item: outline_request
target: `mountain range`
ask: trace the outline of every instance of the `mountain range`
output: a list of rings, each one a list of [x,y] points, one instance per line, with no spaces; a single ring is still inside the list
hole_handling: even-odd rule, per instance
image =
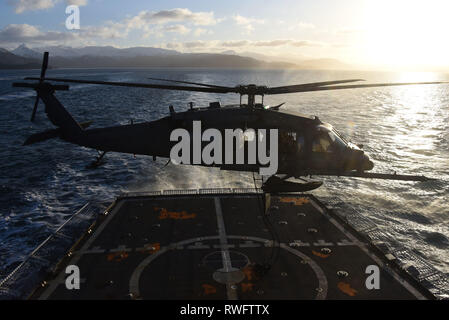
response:
[[[29,58],[21,56],[19,56],[10,52],[5,49],[0,48],[0,69],[20,69],[39,68],[40,64],[38,60],[33,58]]]
[[[250,52],[242,53],[237,53],[233,51],[227,51],[220,53],[183,53],[173,50],[150,47],[117,48],[110,46],[90,46],[79,48],[60,46],[40,47],[31,49],[23,44],[10,52],[4,49],[0,49],[0,69],[23,68],[39,68],[43,51],[51,52],[50,66],[54,68],[75,68],[79,67],[86,68],[131,67],[162,67],[227,68],[272,69],[348,69],[348,66],[334,59],[323,59],[299,60],[299,63],[294,63],[292,59],[282,60],[282,57],[272,57]]]
[[[48,51],[53,56],[64,57],[68,58],[86,56],[118,57],[132,57],[168,55],[181,55],[177,51],[151,47],[145,47],[117,48],[110,46],[90,46],[78,48],[74,48],[66,46],[59,46],[39,47],[31,49],[24,44],[11,51],[12,53],[23,57],[32,58],[38,58],[42,57],[43,52]]]

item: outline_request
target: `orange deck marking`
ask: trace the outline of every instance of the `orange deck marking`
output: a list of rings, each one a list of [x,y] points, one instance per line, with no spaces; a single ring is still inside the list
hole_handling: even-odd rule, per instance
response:
[[[350,284],[343,282],[339,282],[337,285],[337,286],[341,291],[350,296],[355,296],[357,292],[357,290],[353,289],[350,285]]]
[[[144,245],[143,249],[140,250],[140,252],[146,253],[150,254],[158,252],[160,249],[160,243],[151,243]]]
[[[309,199],[305,198],[301,198],[285,197],[281,197],[280,200],[280,202],[287,203],[293,203],[297,206],[300,206],[304,204],[309,203]]]
[[[207,295],[208,295],[216,293],[216,288],[214,286],[207,284],[202,284],[202,286],[204,290],[204,294]]]
[[[188,213],[185,211],[178,212],[174,211],[169,211],[165,208],[162,208],[154,207],[154,210],[159,211],[160,215],[159,214],[159,219],[174,219],[179,220],[192,219],[196,217],[196,213]]]
[[[243,292],[252,291],[253,289],[254,283],[241,283],[242,291]]]
[[[255,278],[254,275],[253,268],[249,266],[247,266],[243,268],[242,271],[245,275],[248,281],[250,281],[254,279]]]
[[[127,258],[128,257],[128,253],[126,252],[118,252],[114,253],[108,254],[107,259],[109,261],[114,261],[119,262]]]
[[[329,257],[329,254],[325,254],[312,250],[312,253],[316,256],[320,257],[321,258],[325,258]]]

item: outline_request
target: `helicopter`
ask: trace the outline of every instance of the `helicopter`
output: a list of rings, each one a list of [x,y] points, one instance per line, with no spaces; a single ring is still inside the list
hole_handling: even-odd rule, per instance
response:
[[[425,82],[353,84],[364,79],[349,79],[273,87],[261,86],[253,84],[231,87],[185,81],[154,78],[148,78],[154,81],[165,81],[173,84],[137,83],[83,80],[45,77],[50,53],[44,52],[40,77],[27,77],[23,80],[38,80],[32,83],[26,82],[13,83],[13,87],[33,88],[37,94],[30,121],[34,121],[39,101],[43,100],[47,117],[57,127],[30,136],[23,145],[28,145],[54,138],[59,138],[70,143],[97,150],[100,154],[90,167],[99,167],[106,152],[116,152],[152,156],[155,161],[157,157],[170,158],[172,148],[178,143],[171,138],[171,133],[178,128],[192,133],[196,122],[201,122],[202,129],[213,129],[222,132],[231,129],[246,128],[255,128],[259,130],[277,130],[278,162],[277,171],[263,183],[262,188],[265,192],[291,192],[312,190],[322,186],[322,181],[308,181],[304,177],[321,176],[341,176],[412,181],[425,181],[433,179],[422,176],[379,173],[369,172],[374,168],[374,164],[360,146],[347,141],[331,124],[323,122],[317,117],[307,117],[295,112],[282,109],[283,104],[271,107],[263,104],[264,95],[393,86],[442,84],[447,82]],[[223,94],[231,93],[240,95],[240,104],[221,106],[219,102],[212,102],[206,107],[194,107],[192,102],[188,110],[176,113],[173,106],[169,106],[169,115],[154,121],[101,128],[87,129],[92,122],[77,122],[55,96],[55,90],[70,90],[67,84],[53,84],[53,82],[90,84],[153,89],[187,91]],[[244,162],[218,162],[213,163],[195,162],[195,165],[214,166],[224,170],[255,172],[265,165],[259,161],[249,162],[249,148],[244,149]],[[251,144],[245,135],[241,142],[245,146]],[[291,178],[304,181],[300,183],[287,180]],[[242,96],[247,96],[247,103],[242,103]],[[261,103],[256,103],[256,96],[261,96]],[[266,150],[269,155],[275,150]],[[223,151],[222,158],[227,155]],[[201,146],[207,143],[202,141]]]

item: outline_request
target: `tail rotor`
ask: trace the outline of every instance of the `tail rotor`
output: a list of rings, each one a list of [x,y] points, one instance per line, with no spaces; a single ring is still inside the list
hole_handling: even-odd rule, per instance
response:
[[[48,52],[44,52],[42,65],[41,70],[41,72],[39,80],[39,84],[40,84],[44,81],[45,77],[45,74],[48,67],[48,58],[49,54]],[[34,107],[31,116],[31,121],[34,122],[35,116],[37,109],[40,97],[38,91],[36,97]]]

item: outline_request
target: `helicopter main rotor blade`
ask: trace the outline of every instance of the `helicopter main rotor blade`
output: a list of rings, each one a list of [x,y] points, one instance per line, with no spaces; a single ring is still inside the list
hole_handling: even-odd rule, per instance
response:
[[[41,81],[45,80],[61,82],[73,83],[92,84],[131,87],[186,91],[227,94],[225,93],[236,93],[242,95],[246,94],[259,95],[267,95],[293,93],[331,90],[351,89],[362,88],[397,86],[435,84],[444,84],[449,82],[445,81],[429,82],[392,83],[359,84],[355,85],[342,85],[336,86],[331,84],[343,83],[359,81],[363,79],[353,79],[322,82],[310,83],[288,86],[268,88],[264,86],[255,86],[253,85],[232,87],[221,87],[219,86],[202,88],[200,87],[168,85],[140,83],[114,82],[72,79],[56,78],[44,78],[28,77],[24,80],[37,80]]]
[[[48,62],[49,54],[48,52],[44,52],[43,60],[41,70],[40,79],[38,80],[43,81],[44,77],[45,79],[45,74],[48,67]]]
[[[305,92],[320,91],[333,90],[352,89],[363,88],[384,87],[395,86],[416,85],[439,84],[444,84],[449,83],[444,81],[437,82],[423,82],[401,83],[384,83],[366,84],[352,85],[330,86],[321,86],[305,88],[298,88],[295,90],[290,89],[286,90],[273,88],[268,88],[266,94],[279,94],[292,93]]]
[[[277,94],[275,93],[271,93],[271,91],[275,92],[280,91],[282,91],[286,93],[293,92],[297,92],[297,90],[301,90],[305,88],[316,87],[326,86],[331,85],[345,83],[361,81],[366,81],[363,79],[349,79],[345,80],[340,80],[321,82],[307,83],[303,84],[295,85],[284,86],[267,88],[268,92],[267,94]]]
[[[183,91],[192,91],[210,93],[229,93],[236,92],[235,89],[223,87],[224,88],[205,88],[185,86],[162,85],[154,84],[138,83],[116,82],[101,81],[83,80],[72,79],[56,78],[46,78],[43,80],[71,83],[93,84],[104,85],[116,86],[131,87],[148,88],[157,89],[176,90]],[[28,77],[24,80],[39,80],[39,78],[32,77]]]
[[[222,86],[214,85],[201,83],[185,81],[178,80],[174,80],[158,78],[149,78],[147,79],[153,80],[170,82],[177,83],[191,84],[194,85],[203,86],[213,88],[224,88],[231,89],[233,88]]]
[[[328,172],[322,171],[323,172],[317,171],[316,172],[310,171],[300,172],[294,174],[295,178],[300,178],[301,176],[305,177],[306,176],[321,176],[354,177],[376,179],[391,180],[414,181],[421,181],[421,182],[438,180],[437,179],[424,176],[414,175],[391,174],[385,173],[369,172],[347,171],[343,172],[335,171],[326,171]]]

